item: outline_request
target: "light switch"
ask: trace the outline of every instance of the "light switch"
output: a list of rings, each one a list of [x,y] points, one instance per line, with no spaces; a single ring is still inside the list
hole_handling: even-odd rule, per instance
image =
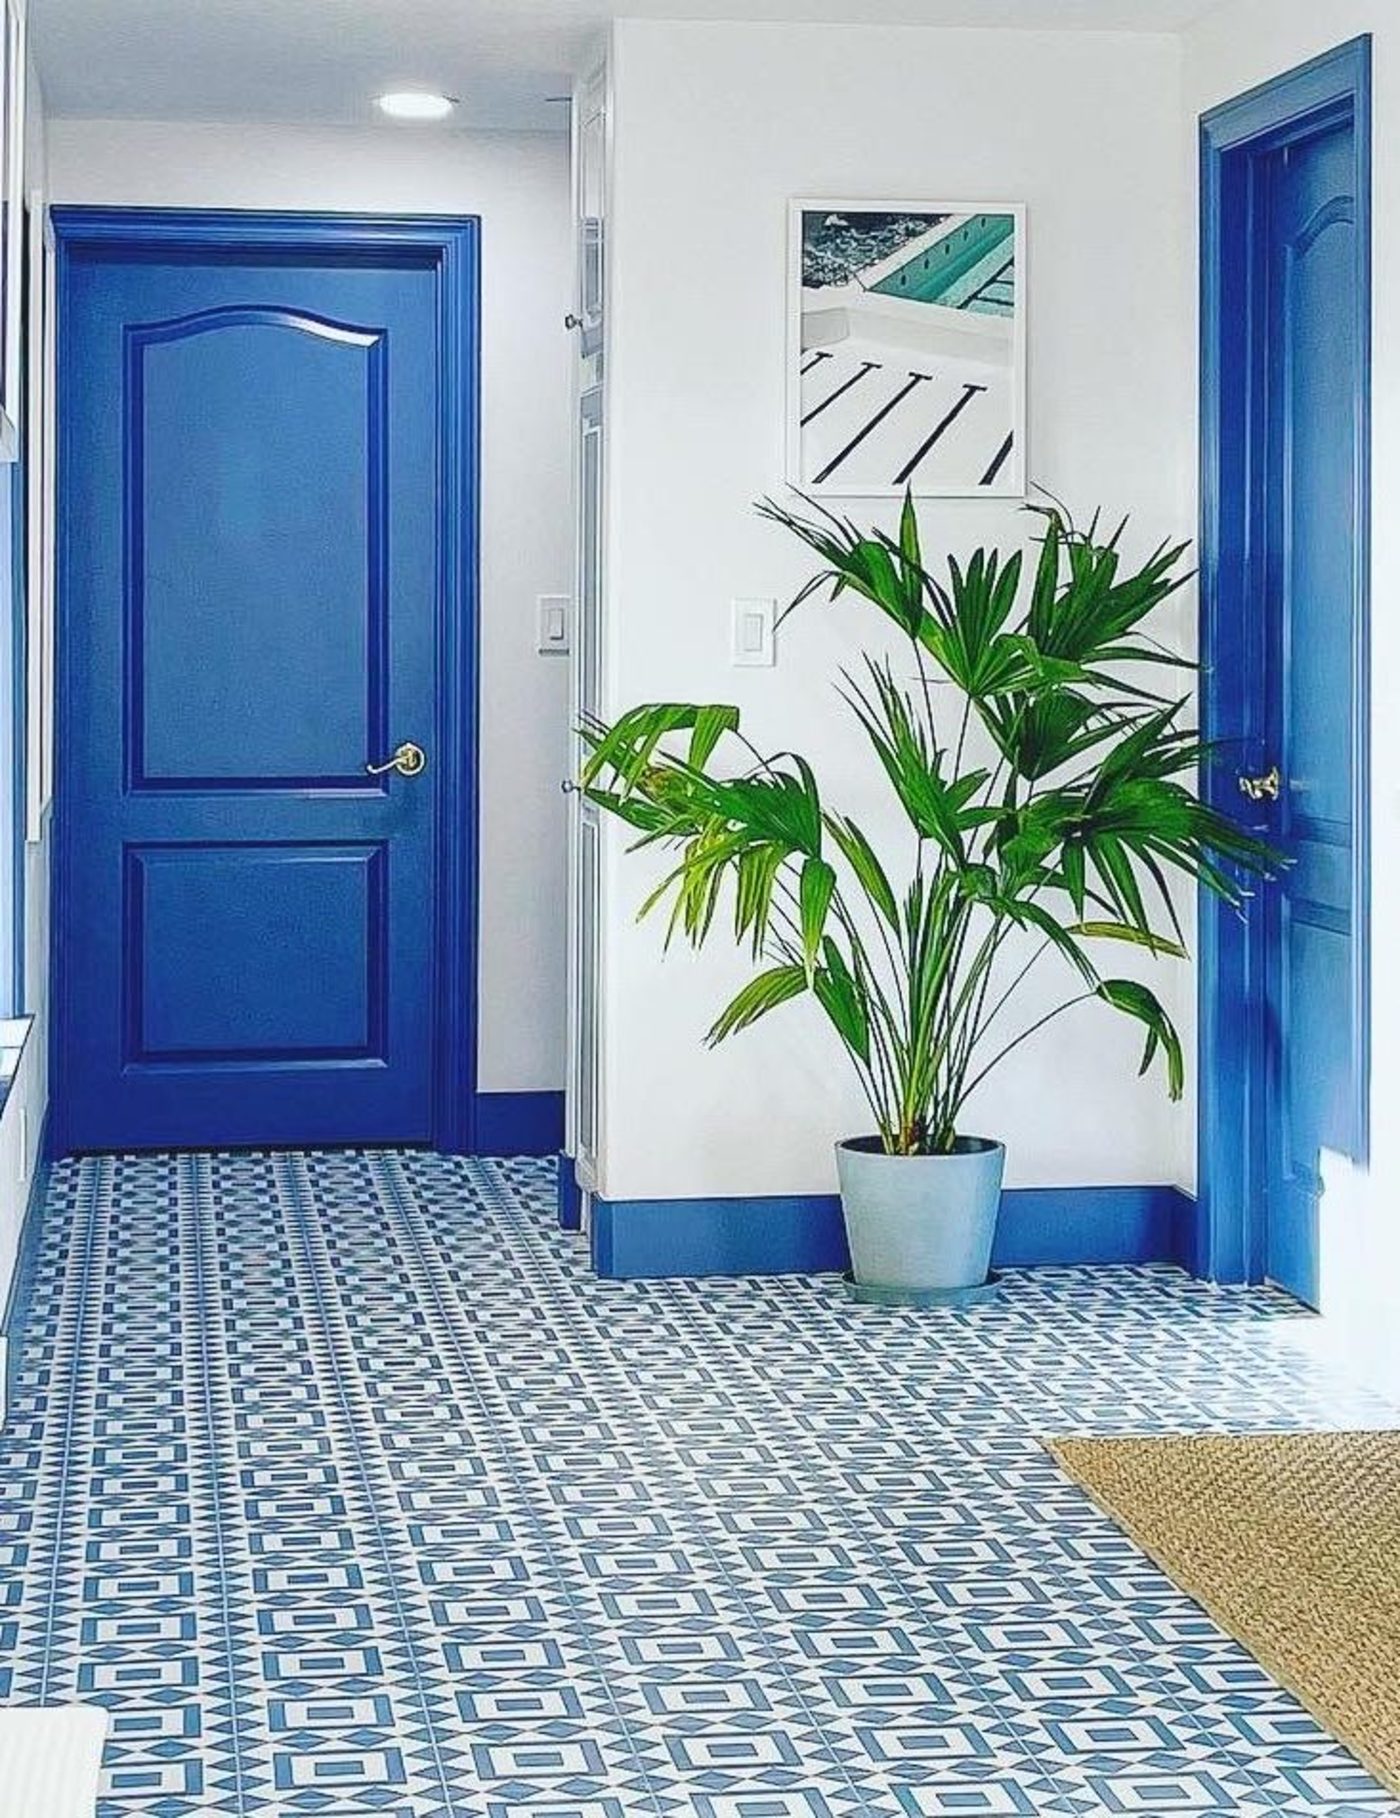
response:
[[[775,659],[775,630],[777,614],[777,601],[770,598],[735,598],[732,603],[732,663],[737,666],[773,666]]]
[[[537,651],[541,654],[567,654],[570,649],[570,618],[572,602],[568,595],[542,595],[537,597]]]

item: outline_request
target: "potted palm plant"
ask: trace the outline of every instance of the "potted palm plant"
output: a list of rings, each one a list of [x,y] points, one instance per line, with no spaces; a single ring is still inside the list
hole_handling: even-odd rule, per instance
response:
[[[868,1298],[931,1300],[975,1292],[988,1276],[1005,1153],[1000,1141],[961,1129],[967,1099],[1004,1059],[1051,1021],[1090,999],[1143,1026],[1142,1073],[1160,1059],[1172,1098],[1183,1091],[1183,1045],[1159,998],[1140,978],[1105,975],[1097,955],[1125,946],[1160,960],[1186,956],[1170,886],[1175,873],[1237,903],[1250,876],[1267,876],[1275,854],[1191,789],[1204,748],[1183,719],[1187,697],[1160,691],[1160,680],[1190,666],[1151,638],[1146,620],[1185,580],[1186,545],[1162,546],[1136,565],[1123,557],[1120,530],[1106,539],[1045,508],[1037,560],[982,549],[936,573],[925,564],[914,502],[906,497],[897,537],[857,526],[810,503],[806,517],[768,500],[759,510],[805,543],[822,564],[787,611],[821,593],[854,595],[888,621],[881,649],[841,676],[840,697],[863,731],[893,794],[898,834],[879,840],[823,797],[812,764],[795,753],[764,754],[749,742],[733,705],[657,702],[583,729],[588,748],[582,783],[591,799],[638,831],[637,845],[672,848],[677,859],[642,907],[669,906],[669,932],[701,946],[729,894],[735,938],[750,945],[756,971],[711,1027],[713,1045],[805,993],[813,994],[858,1077],[875,1128],[837,1144],[837,1163],[856,1291]],[[1041,962],[1062,966],[1068,981],[1062,1002],[1016,1017],[1028,979]]]

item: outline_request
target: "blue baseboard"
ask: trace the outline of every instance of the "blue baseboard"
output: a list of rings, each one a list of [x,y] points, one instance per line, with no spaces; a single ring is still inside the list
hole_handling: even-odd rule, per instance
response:
[[[564,1134],[564,1094],[560,1092],[513,1092],[509,1093],[481,1093],[476,1096],[475,1153],[484,1157],[549,1156],[560,1151]]]
[[[578,1232],[582,1227],[582,1204],[583,1196],[576,1177],[573,1157],[561,1151],[557,1158],[557,1197],[558,1223],[561,1229]]]
[[[593,1265],[598,1275],[613,1279],[842,1271],[850,1264],[838,1197],[812,1196],[619,1201],[593,1200],[591,1224]],[[1194,1244],[1196,1201],[1176,1187],[1146,1185],[1008,1189],[1004,1191],[993,1261],[999,1267],[1083,1264],[1170,1262],[1190,1266]]]
[[[1015,1188],[1004,1191],[993,1260],[997,1267],[1124,1263],[1173,1263],[1189,1268],[1192,1258],[1197,1209],[1194,1197],[1175,1187],[1163,1185]]]

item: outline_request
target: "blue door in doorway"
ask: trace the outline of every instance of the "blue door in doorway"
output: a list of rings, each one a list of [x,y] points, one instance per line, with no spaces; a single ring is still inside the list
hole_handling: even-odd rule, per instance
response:
[[[1219,936],[1203,1064],[1208,1071],[1202,1164],[1204,1183],[1237,1182],[1246,1229],[1240,1272],[1269,1278],[1313,1306],[1320,1300],[1325,1156],[1365,1158],[1366,1058],[1366,488],[1368,264],[1365,136],[1366,48],[1362,41],[1228,107],[1207,124],[1207,135],[1245,128],[1235,147],[1206,165],[1206,208],[1216,207],[1215,265],[1207,264],[1207,334],[1219,356],[1219,395],[1208,399],[1207,510],[1219,513],[1207,536],[1206,694],[1208,731],[1229,744],[1236,764],[1214,784],[1291,862],[1250,904],[1243,929]],[[1237,1065],[1241,1076],[1232,1116],[1230,1088],[1209,1072]]]
[[[1355,272],[1356,208],[1352,127],[1342,124],[1281,150],[1269,164],[1266,300],[1270,345],[1264,501],[1266,594],[1263,759],[1281,778],[1268,830],[1294,861],[1259,905],[1268,920],[1264,985],[1268,1007],[1266,1275],[1312,1305],[1318,1300],[1322,1152],[1349,1153],[1352,1141],[1352,1033],[1359,1008],[1353,1001],[1354,768],[1352,703],[1356,686],[1351,620],[1356,593],[1354,506],[1357,395]]]
[[[241,243],[236,229],[194,244],[154,244],[134,233],[67,247],[63,266],[61,879],[56,918],[62,1009],[57,1075],[61,1143],[66,1149],[426,1141],[434,1135],[439,797],[451,768],[441,761],[437,647],[444,552],[438,270],[419,254]]]

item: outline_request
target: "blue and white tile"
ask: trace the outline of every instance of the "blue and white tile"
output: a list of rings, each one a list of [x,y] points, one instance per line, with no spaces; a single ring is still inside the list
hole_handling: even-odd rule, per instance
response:
[[[1213,1289],[1161,1268],[1013,1274],[996,1304],[927,1314],[850,1305],[834,1278],[611,1284],[590,1277],[580,1241],[554,1229],[552,1172],[542,1163],[472,1163],[411,1153],[96,1158],[56,1169],[34,1270],[0,1500],[0,1695],[12,1703],[96,1699],[114,1713],[100,1818],[631,1818],[841,1818],[1033,1813],[1400,1812],[1385,1793],[1065,1479],[1037,1442],[1041,1433],[1388,1425],[1392,1412],[1338,1380],[1299,1343],[1296,1309],[1276,1293]]]

